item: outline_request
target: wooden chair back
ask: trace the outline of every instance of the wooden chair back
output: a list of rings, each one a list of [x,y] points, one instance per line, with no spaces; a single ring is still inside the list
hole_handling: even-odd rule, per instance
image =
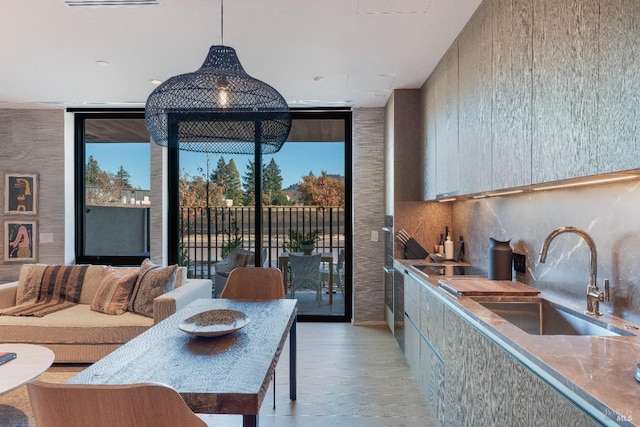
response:
[[[260,300],[281,299],[285,297],[282,273],[278,268],[270,267],[240,267],[235,269],[230,273],[220,298],[243,300]]]
[[[38,381],[27,383],[28,393],[36,424],[39,427],[168,427],[207,427],[206,423],[190,410],[178,392],[167,386],[159,384],[102,385],[57,384]]]

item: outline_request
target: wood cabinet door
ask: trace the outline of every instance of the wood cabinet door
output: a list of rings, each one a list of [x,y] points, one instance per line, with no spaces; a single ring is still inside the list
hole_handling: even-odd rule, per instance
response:
[[[436,91],[436,119],[435,134],[436,150],[435,154],[436,162],[435,168],[436,182],[436,197],[445,197],[458,194],[458,67],[458,45],[456,41],[443,58],[434,71]]]
[[[469,194],[491,190],[491,170],[492,162],[491,139],[493,81],[492,64],[492,2],[482,3],[459,37],[459,190],[459,194]]]
[[[600,27],[599,40],[600,44],[598,114],[599,138],[597,158],[598,162],[598,173],[607,173],[640,168],[640,84],[640,46],[637,41],[640,30],[640,3],[636,0],[623,0],[619,1],[600,1]]]
[[[491,149],[491,171],[492,189],[497,190],[527,185],[531,184],[532,102],[532,39],[533,9],[532,2],[528,0],[493,0],[493,50],[492,54],[493,88],[492,136]]]
[[[532,183],[536,184],[597,174],[598,110],[598,42],[599,0],[575,0],[553,1],[534,1],[533,54],[533,128],[532,151]]]

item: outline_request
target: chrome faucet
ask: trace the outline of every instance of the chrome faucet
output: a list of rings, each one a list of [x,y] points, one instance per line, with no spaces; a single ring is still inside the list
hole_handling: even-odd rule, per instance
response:
[[[595,316],[599,316],[603,313],[599,313],[599,302],[609,302],[610,298],[609,285],[609,280],[605,278],[604,285],[604,292],[600,291],[597,284],[597,252],[595,243],[589,234],[582,230],[575,227],[568,226],[555,229],[545,238],[539,259],[539,263],[545,263],[549,246],[552,240],[560,234],[569,232],[577,234],[583,238],[588,244],[590,251],[590,275],[589,284],[587,288],[587,308],[586,313]]]

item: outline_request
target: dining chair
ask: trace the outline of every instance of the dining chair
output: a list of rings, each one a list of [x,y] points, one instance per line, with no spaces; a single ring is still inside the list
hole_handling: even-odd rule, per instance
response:
[[[221,289],[224,289],[226,282],[231,271],[238,267],[253,266],[255,265],[255,253],[238,246],[230,252],[225,258],[218,262],[214,263],[215,272],[214,287],[215,287],[214,294],[219,295]],[[260,263],[262,264],[265,262],[267,254],[267,248],[262,248]]]
[[[345,271],[344,269],[345,255],[345,249],[342,249],[339,251],[337,263],[333,264],[333,278],[334,284],[338,287],[344,295],[344,286],[343,288]],[[330,274],[328,265],[323,265],[329,263],[323,263],[320,270],[323,283],[329,281]]]
[[[315,299],[319,302],[322,302],[320,268],[321,254],[317,253],[310,255],[306,255],[291,253],[289,256],[289,262],[291,274],[290,287],[291,285],[291,297],[295,299],[295,291],[299,289],[308,289],[315,290],[317,294]]]
[[[37,427],[135,427],[208,427],[208,423],[204,421],[205,415],[200,416],[192,412],[178,392],[166,385],[147,383],[124,385],[90,385],[49,383],[37,380],[27,383],[27,391]]]
[[[234,299],[239,300],[252,300],[257,301],[261,300],[282,299],[285,297],[284,287],[282,273],[279,268],[269,267],[238,267],[231,271],[221,294],[220,298]],[[276,404],[276,374],[274,369],[273,388],[273,407],[275,410]]]
[[[243,300],[258,300],[281,299],[285,297],[282,273],[278,268],[272,267],[238,267],[231,271],[220,296],[220,298]]]

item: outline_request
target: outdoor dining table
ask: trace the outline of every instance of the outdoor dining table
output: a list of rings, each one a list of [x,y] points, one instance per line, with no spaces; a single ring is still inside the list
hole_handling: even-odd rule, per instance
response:
[[[258,302],[223,299],[199,299],[162,321],[73,377],[67,382],[74,384],[131,384],[149,382],[163,383],[176,389],[193,412],[208,414],[243,414],[243,427],[258,426],[258,414],[288,335],[290,344],[290,361],[289,365],[290,383],[290,399],[295,401],[297,392],[296,363],[296,327],[297,301],[285,299]],[[178,327],[184,320],[199,313],[220,309],[235,310],[244,313],[250,322],[238,331],[215,337],[198,337],[185,332]]]
[[[328,262],[329,280],[329,304],[333,304],[333,254],[330,252],[321,252],[321,262]],[[284,252],[279,255],[279,268],[283,274],[283,282],[285,294],[287,293],[289,279],[287,274],[289,259],[290,252]],[[294,254],[303,255],[303,252],[293,252]]]

